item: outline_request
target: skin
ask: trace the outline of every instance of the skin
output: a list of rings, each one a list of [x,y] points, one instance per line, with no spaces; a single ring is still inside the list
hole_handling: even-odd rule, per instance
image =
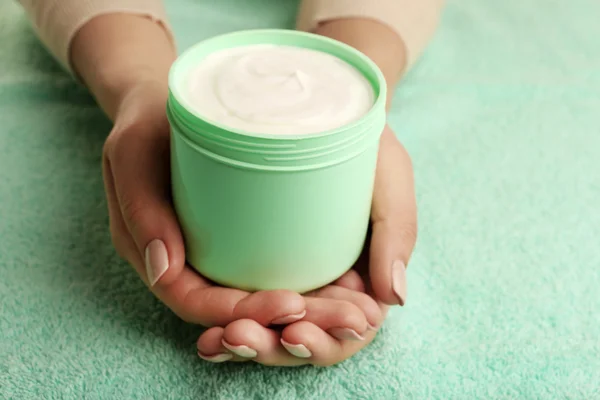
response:
[[[373,200],[371,232],[361,257],[352,270],[331,285],[305,295],[283,290],[249,293],[240,290],[215,286],[186,265],[183,240],[169,197],[169,127],[165,112],[168,70],[176,55],[175,49],[164,29],[158,24],[142,17],[123,14],[109,14],[95,18],[82,27],[74,39],[71,50],[71,62],[78,76],[84,81],[114,125],[103,149],[103,170],[109,213],[112,239],[117,252],[133,266],[151,291],[183,320],[208,327],[197,342],[199,356],[213,362],[252,360],[267,365],[293,366],[306,364],[331,365],[348,358],[372,341],[390,306],[400,302],[392,287],[392,264],[397,260],[408,263],[416,238],[416,212],[412,168],[409,156],[390,128],[386,127],[381,137]],[[405,51],[401,39],[389,28],[374,21],[363,19],[339,19],[325,22],[316,33],[340,40],[362,51],[380,67],[386,78],[391,93],[405,67]],[[144,265],[144,249],[153,239],[160,239],[166,244],[170,267],[153,286],[149,284]],[[305,357],[297,357],[282,345],[282,340],[296,349],[303,348]],[[286,317],[285,325],[273,326],[272,321]]]

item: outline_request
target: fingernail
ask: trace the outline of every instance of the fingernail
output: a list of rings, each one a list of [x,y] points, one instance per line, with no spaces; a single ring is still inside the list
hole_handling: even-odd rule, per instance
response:
[[[164,242],[158,239],[154,239],[148,244],[145,250],[145,262],[147,278],[151,286],[154,286],[156,283],[167,270],[169,266],[169,262],[167,250]]]
[[[326,331],[337,339],[344,340],[350,340],[361,341],[365,338],[359,334],[354,330],[347,328],[332,328]]]
[[[230,344],[223,339],[222,342],[223,346],[228,349],[228,350],[241,357],[248,358],[253,358],[257,356],[257,351],[249,347],[244,345],[240,345],[236,346]]]
[[[313,355],[312,354],[309,349],[305,346],[301,344],[293,344],[289,343],[282,339],[280,341],[289,353],[296,357],[301,358],[309,358]]]
[[[303,318],[306,314],[306,310],[305,310],[301,312],[301,313],[289,315],[275,319],[270,323],[278,325],[282,324],[289,324],[293,322],[295,322]]]
[[[398,303],[401,307],[405,304],[405,300],[407,295],[406,276],[406,268],[405,264],[401,261],[395,261],[392,266],[392,288],[394,292],[398,299]]]
[[[379,326],[375,326],[370,324],[371,323],[367,323],[367,329],[370,331],[377,331],[379,328]]]
[[[229,360],[233,358],[233,354],[223,353],[210,356],[203,355],[199,350],[198,352],[198,356],[204,360],[215,363],[221,363]]]

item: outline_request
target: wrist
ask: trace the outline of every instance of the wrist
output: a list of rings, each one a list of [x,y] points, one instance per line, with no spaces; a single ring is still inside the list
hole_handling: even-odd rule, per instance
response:
[[[168,121],[166,113],[166,108],[168,96],[168,88],[163,82],[145,81],[140,81],[121,93],[113,116],[114,126],[113,132],[125,132],[132,129],[143,130],[148,133],[158,131],[163,132],[168,132]]]
[[[122,108],[124,102],[131,102],[131,97],[140,92],[140,87],[151,87],[158,93],[166,93],[168,86],[168,72],[177,55],[173,44],[163,26],[145,17],[131,14],[108,14],[94,18],[80,29],[72,42],[71,53],[71,63],[76,73],[90,90],[101,107],[113,121],[116,117],[117,111]]]
[[[408,59],[404,43],[398,34],[388,26],[374,20],[363,18],[343,18],[326,21],[317,28],[316,33],[350,45],[363,53],[373,61],[381,70],[386,80],[388,88],[388,104],[397,83],[408,64]]]
[[[125,113],[130,113],[130,108],[141,106],[145,108],[152,107],[153,104],[161,103],[165,103],[168,95],[168,82],[167,78],[157,74],[142,74],[138,76],[129,76],[108,74],[108,79],[103,79],[97,83],[92,91],[97,101],[110,119],[114,122]]]

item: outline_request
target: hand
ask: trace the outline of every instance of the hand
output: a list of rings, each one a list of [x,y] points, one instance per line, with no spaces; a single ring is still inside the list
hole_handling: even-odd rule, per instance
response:
[[[170,200],[169,124],[166,115],[167,85],[161,81],[139,82],[124,95],[116,112],[114,128],[106,141],[103,154],[103,173],[108,203],[112,240],[119,254],[131,263],[152,292],[180,317],[186,321],[207,326],[222,326],[242,318],[247,318],[265,326],[275,322],[291,322],[302,317],[305,312],[305,300],[299,294],[289,291],[275,291],[251,293],[240,290],[215,286],[185,265],[184,245],[177,219]]]
[[[262,364],[287,366],[309,364],[324,366],[335,364],[348,358],[363,348],[374,339],[377,330],[387,313],[389,305],[398,304],[403,305],[406,299],[406,284],[405,269],[416,241],[417,223],[412,166],[408,154],[389,127],[386,127],[381,139],[373,201],[371,233],[361,256],[352,270],[332,284],[305,296],[307,315],[300,321],[291,323],[280,332],[265,327],[250,319],[240,319],[223,327],[214,327],[203,333],[197,343],[199,356],[213,362],[253,360]],[[356,307],[364,314],[357,313]],[[337,329],[343,325],[347,329]]]
[[[275,322],[289,322],[304,316],[305,306],[303,297],[290,291],[261,292],[252,294],[239,290],[216,287],[186,266],[182,236],[170,201],[169,128],[165,109],[168,92],[168,71],[176,56],[172,40],[161,24],[139,15],[123,13],[108,13],[93,18],[78,30],[71,47],[71,62],[77,74],[91,91],[99,104],[115,124],[105,144],[103,154],[103,173],[108,203],[112,240],[119,254],[131,263],[152,292],[180,317],[187,321],[208,326],[227,324],[239,318],[250,318],[265,325]]]
[[[216,287],[185,265],[183,241],[170,201],[169,178],[169,126],[164,112],[167,95],[167,73],[176,54],[172,41],[164,28],[150,19],[132,14],[114,13],[96,17],[80,28],[71,45],[71,59],[74,70],[91,91],[99,104],[116,125],[104,145],[103,170],[108,201],[112,239],[119,254],[131,263],[152,292],[184,320],[208,326],[224,326],[235,321],[239,325],[249,321],[262,327],[277,323],[290,323],[305,316],[303,323],[309,323],[334,337],[347,337],[353,331],[360,335],[365,333],[369,324],[377,327],[382,318],[376,303],[365,294],[334,285],[317,292],[315,297],[304,297],[288,291],[261,292],[252,294],[238,290]],[[324,24],[322,33],[354,46],[372,58],[382,69],[389,84],[394,85],[394,76],[402,67],[402,44],[396,34],[383,25],[375,26],[367,20],[344,20]],[[401,191],[406,188],[412,193],[412,183],[404,182],[407,177],[411,179],[410,164],[401,147],[396,144],[383,151],[380,163],[392,165],[396,171],[378,173],[377,181],[399,179],[400,183],[391,191],[387,184],[377,184],[384,196],[376,194],[374,210],[374,236],[371,246],[395,249],[408,245],[388,242],[389,236],[401,231],[397,226],[394,217],[390,218],[387,208],[396,210],[396,205],[389,205],[386,199],[411,198]],[[389,264],[393,252],[407,258],[409,251],[390,250],[389,254],[372,249],[371,274],[373,292],[390,305],[395,298],[391,290]],[[361,284],[356,274],[350,273],[337,283],[354,288]],[[351,355],[332,351],[328,355],[331,362]],[[219,328],[211,328],[200,339],[219,335]],[[206,354],[220,356],[217,340]],[[314,363],[326,363],[315,347]],[[387,129],[382,143],[396,141]],[[296,325],[291,325],[282,333],[287,340],[288,331],[293,332]],[[269,358],[269,352],[261,350],[258,357]],[[274,330],[260,328],[261,333],[273,334]],[[415,213],[407,206],[407,218]],[[270,357],[274,363],[286,360]],[[401,161],[393,161],[396,153]]]
[[[167,93],[166,86],[163,82],[146,81],[137,83],[124,97],[116,111],[115,125],[105,144],[103,162],[103,169],[109,209],[110,225],[113,242],[120,255],[131,263],[152,292],[180,317],[188,322],[208,326],[224,326],[238,320],[250,320],[262,327],[298,321],[308,313],[310,320],[323,329],[329,329],[332,322],[337,329],[351,328],[361,331],[366,329],[365,311],[360,308],[361,302],[349,302],[319,298],[305,298],[294,292],[281,290],[250,293],[240,290],[215,286],[185,264],[184,244],[178,223],[170,202],[169,166],[169,125],[165,114]],[[345,310],[342,316],[338,310]]]

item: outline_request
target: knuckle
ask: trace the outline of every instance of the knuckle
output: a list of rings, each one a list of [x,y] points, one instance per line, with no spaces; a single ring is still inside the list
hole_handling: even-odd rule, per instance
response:
[[[140,225],[145,215],[147,209],[143,202],[139,200],[127,197],[124,197],[120,203],[123,216],[128,222],[134,226]]]
[[[185,322],[189,324],[197,324],[201,325],[205,327],[210,327],[214,324],[211,323],[196,312],[195,314],[191,308],[190,310],[189,304],[192,304],[190,299],[193,295],[193,291],[189,291],[183,296],[182,301],[178,302],[171,302],[167,305],[172,312]],[[160,280],[157,284],[157,287],[161,285]]]
[[[109,160],[113,161],[118,160],[127,155],[127,148],[126,144],[131,140],[137,140],[139,133],[134,124],[134,126],[128,127],[123,127],[115,126],[108,136],[104,143],[103,152],[104,156]]]
[[[365,293],[357,293],[354,301],[361,311],[366,314],[372,314],[374,310],[378,309],[377,304],[373,298]]]
[[[288,290],[282,290],[278,289],[276,290],[272,290],[262,293],[263,296],[265,296],[263,301],[267,304],[279,305],[284,304],[288,305],[293,304],[298,300],[302,300],[299,294],[292,292]]]
[[[107,138],[104,143],[102,151],[103,161],[107,163],[110,159],[111,161],[111,156],[113,156],[115,145],[115,141],[116,141],[114,132],[113,134],[112,132]]]
[[[406,224],[396,227],[396,234],[395,236],[399,238],[403,244],[409,244],[412,246],[415,244],[418,236],[418,230],[416,221]]]
[[[119,163],[123,161],[124,157],[126,157],[128,152],[127,147],[124,142],[125,133],[118,131],[113,131],[109,136],[105,142],[105,157],[113,163]]]
[[[281,300],[279,291],[266,291],[251,297],[255,300],[260,299],[260,302],[265,305],[270,304],[275,304],[279,302]]]
[[[342,300],[336,307],[339,312],[339,314],[345,315],[349,315],[357,312],[358,308],[353,304],[348,301]]]
[[[136,137],[135,130],[127,129],[123,129],[115,127],[108,136],[103,147],[103,158],[111,164],[120,164],[127,159],[127,158],[131,153],[127,142]]]
[[[364,283],[360,275],[354,268],[349,271],[336,281],[332,284],[340,287],[348,289],[361,293],[365,291]]]
[[[342,301],[337,308],[336,312],[339,319],[338,323],[344,326],[353,327],[361,324],[361,317],[365,318],[364,317],[362,312],[359,307],[351,303],[346,301]]]
[[[232,306],[231,313],[234,317],[240,319],[247,318],[252,315],[253,311],[258,311],[252,305],[252,304],[248,302],[253,300],[248,297],[244,297],[246,298],[241,299],[236,303]],[[260,314],[264,310],[260,306]]]

